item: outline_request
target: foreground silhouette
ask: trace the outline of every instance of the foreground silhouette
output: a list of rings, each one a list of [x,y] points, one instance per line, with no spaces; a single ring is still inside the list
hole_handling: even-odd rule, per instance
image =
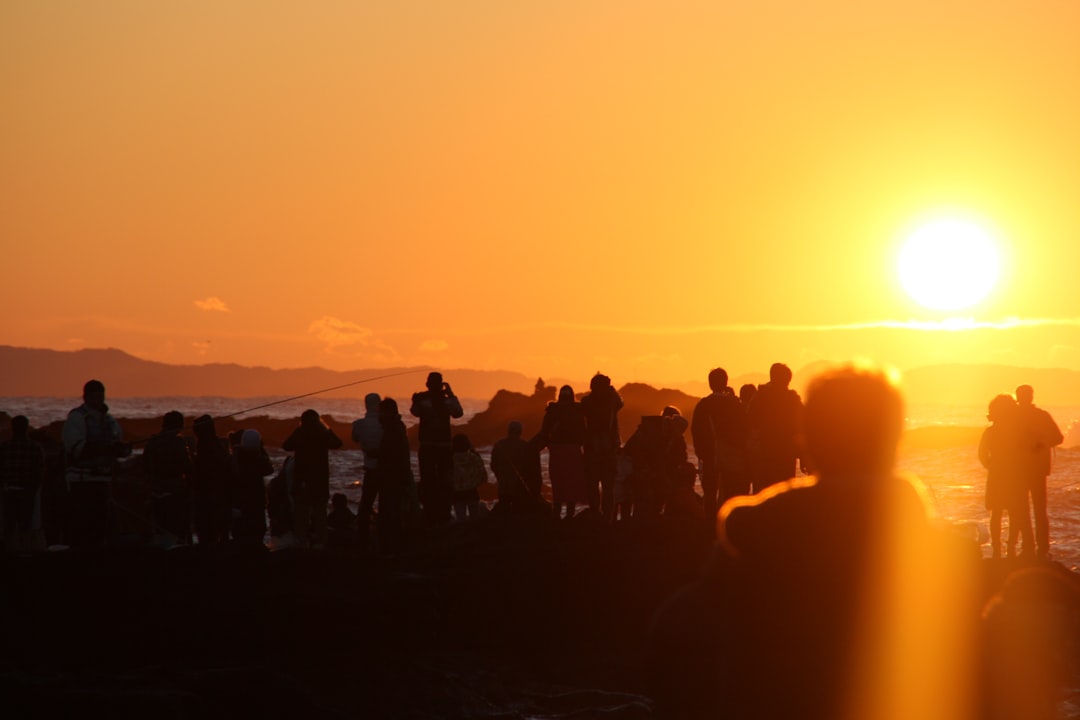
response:
[[[892,472],[904,416],[899,394],[881,374],[847,368],[817,378],[809,388],[805,410],[805,443],[819,474],[776,484],[758,495],[736,498],[723,505],[718,521],[719,545],[702,581],[677,597],[659,617],[652,637],[651,671],[664,716],[746,718],[965,718],[976,711],[972,688],[978,668],[976,660],[978,601],[974,580],[978,552],[974,544],[942,534],[930,523],[919,487]]]

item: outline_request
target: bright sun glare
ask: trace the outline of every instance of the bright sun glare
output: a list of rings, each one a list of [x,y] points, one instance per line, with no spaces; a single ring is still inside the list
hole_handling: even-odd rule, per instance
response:
[[[938,220],[920,227],[906,239],[899,257],[899,276],[902,285],[911,298],[926,308],[945,311],[966,309],[983,300],[993,288],[998,278],[1000,263],[998,250],[994,242],[986,232],[971,223],[957,220]]]

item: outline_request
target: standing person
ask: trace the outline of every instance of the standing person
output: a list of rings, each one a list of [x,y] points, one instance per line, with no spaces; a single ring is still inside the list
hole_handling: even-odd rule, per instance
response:
[[[419,495],[425,522],[429,527],[449,522],[452,496],[453,450],[452,445],[451,418],[461,418],[464,413],[459,401],[440,372],[430,372],[426,382],[427,390],[413,394],[410,413],[419,419],[419,445],[418,456],[420,479]]]
[[[65,477],[68,485],[68,501],[67,544],[73,547],[103,546],[108,536],[110,485],[119,459],[131,455],[131,448],[121,442],[122,435],[120,426],[109,413],[105,398],[105,386],[100,380],[90,380],[83,387],[83,404],[68,413],[62,433],[68,467]]]
[[[770,368],[770,381],[759,387],[749,406],[747,420],[749,457],[751,461],[753,488],[755,494],[776,483],[782,482],[796,475],[796,462],[800,457],[800,436],[802,429],[803,404],[797,392],[789,388],[792,373],[789,367],[781,363],[774,363]]]
[[[746,412],[728,384],[728,373],[722,368],[715,368],[707,375],[711,393],[699,402],[692,413],[691,434],[695,453],[698,457],[705,518],[711,526],[715,524],[716,513],[723,501],[733,496],[748,493],[750,484],[746,466],[745,448],[746,442]]]
[[[1018,536],[1022,538],[1024,555],[1030,553],[1034,545],[1028,501],[1028,479],[1023,470],[1023,452],[1019,411],[1016,402],[1010,395],[1001,394],[992,399],[989,405],[987,418],[993,423],[981,435],[978,450],[979,461],[987,469],[986,508],[991,512],[990,531],[993,558],[1001,558],[1001,523],[1003,510],[1009,513],[1009,531],[1006,557],[1014,557]]]
[[[202,415],[194,421],[193,429],[196,439],[196,444],[191,481],[193,524],[200,544],[219,544],[228,540],[229,512],[228,488],[230,483],[231,465],[227,440],[217,436],[213,418],[209,415]]]
[[[574,516],[577,503],[587,504],[591,501],[585,463],[585,447],[587,440],[587,429],[583,404],[576,401],[573,389],[569,384],[560,388],[557,401],[547,404],[541,428],[541,435],[544,443],[549,449],[549,471],[552,493],[553,512],[556,518],[560,518],[565,505],[567,519]]]
[[[363,452],[363,461],[364,473],[360,501],[357,513],[357,523],[361,543],[367,545],[372,509],[379,493],[377,467],[379,449],[383,432],[379,416],[380,396],[376,393],[370,393],[365,396],[365,416],[353,422],[351,434],[353,442],[359,445]]]
[[[487,471],[482,458],[473,447],[467,435],[460,433],[453,436],[453,486],[454,490],[453,505],[455,518],[462,522],[466,517],[475,518],[479,512],[480,498],[478,488],[488,480]]]
[[[401,546],[404,524],[403,509],[407,500],[406,493],[412,482],[411,451],[405,426],[401,419],[397,402],[391,398],[384,398],[379,404],[379,417],[383,432],[380,448],[378,469],[379,508],[376,526],[382,553],[396,552]]]
[[[245,429],[240,435],[239,443],[234,449],[233,460],[232,485],[229,493],[232,518],[231,532],[233,539],[241,543],[252,545],[262,544],[266,531],[266,488],[265,477],[274,473],[273,465],[263,445],[260,433],[253,429]]]
[[[1024,472],[1026,476],[1034,514],[1036,556],[1045,559],[1049,554],[1049,526],[1047,502],[1047,477],[1051,471],[1051,459],[1052,449],[1064,441],[1062,433],[1050,414],[1033,404],[1034,390],[1030,385],[1020,385],[1016,390],[1020,422],[1027,449],[1024,461]]]
[[[601,512],[604,518],[610,520],[614,512],[614,482],[618,467],[618,454],[621,444],[617,415],[623,406],[623,402],[608,376],[598,373],[590,380],[590,392],[583,397],[581,402],[585,417],[587,430],[584,454],[592,508]]]
[[[189,483],[194,467],[188,442],[181,434],[184,424],[184,417],[179,411],[169,411],[163,418],[161,431],[147,442],[143,455],[144,470],[148,479],[153,506],[154,522],[158,530],[173,536],[175,544],[191,544],[191,500]]]
[[[0,484],[4,548],[7,553],[31,552],[44,549],[44,539],[41,530],[41,490],[45,476],[46,460],[44,452],[30,437],[29,419],[25,416],[19,415],[10,419],[11,439],[0,445]]]
[[[294,531],[300,544],[319,548],[324,547],[327,539],[327,506],[330,497],[329,486],[330,469],[329,464],[329,450],[341,448],[342,442],[332,429],[323,423],[317,411],[309,409],[302,413],[299,425],[282,445],[283,450],[294,452],[294,483],[293,490],[295,517]]]
[[[495,476],[498,490],[498,503],[497,507],[500,512],[525,510],[539,507],[541,496],[542,472],[539,467],[539,452],[544,443],[542,433],[530,441],[523,438],[523,426],[519,421],[513,420],[508,423],[506,436],[496,441],[492,449],[490,462],[492,472]]]

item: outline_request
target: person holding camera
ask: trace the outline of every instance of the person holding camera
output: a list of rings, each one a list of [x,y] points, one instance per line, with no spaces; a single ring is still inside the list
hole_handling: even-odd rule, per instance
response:
[[[419,496],[426,526],[434,526],[449,522],[453,495],[453,455],[451,419],[462,418],[463,412],[461,404],[440,372],[432,371],[428,376],[426,384],[427,390],[413,394],[410,413],[419,419],[419,443],[418,458],[420,479]]]

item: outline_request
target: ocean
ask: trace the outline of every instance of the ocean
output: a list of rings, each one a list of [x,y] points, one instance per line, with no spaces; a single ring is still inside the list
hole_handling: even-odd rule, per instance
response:
[[[899,471],[918,477],[927,488],[938,517],[961,532],[981,541],[984,553],[990,555],[988,524],[989,514],[984,507],[985,475],[973,446],[959,446],[936,449],[905,449],[899,460]],[[109,398],[111,412],[117,417],[159,417],[169,410],[179,410],[189,418],[205,413],[220,417],[258,408],[252,414],[284,419],[297,418],[302,411],[310,407],[344,422],[362,416],[362,404],[358,399],[332,398],[307,398],[285,402],[275,397],[237,398],[207,397]],[[1080,424],[1080,407],[1047,407],[1067,436],[1066,444],[1056,450],[1052,474],[1048,480],[1048,498],[1051,526],[1051,557],[1074,571],[1080,571]],[[986,426],[984,406],[929,406],[909,407],[907,421],[909,429],[931,426],[980,427]],[[49,397],[0,397],[0,409],[10,415],[25,414],[35,427],[63,419],[79,400]],[[359,499],[363,455],[346,440],[346,448],[331,454],[332,492],[344,492],[354,507]],[[455,424],[462,424],[487,407],[487,400],[462,399],[465,416]],[[272,451],[272,457],[279,466],[285,453]],[[482,456],[488,461],[491,448],[478,448]],[[403,420],[408,424],[415,420],[404,413]]]

